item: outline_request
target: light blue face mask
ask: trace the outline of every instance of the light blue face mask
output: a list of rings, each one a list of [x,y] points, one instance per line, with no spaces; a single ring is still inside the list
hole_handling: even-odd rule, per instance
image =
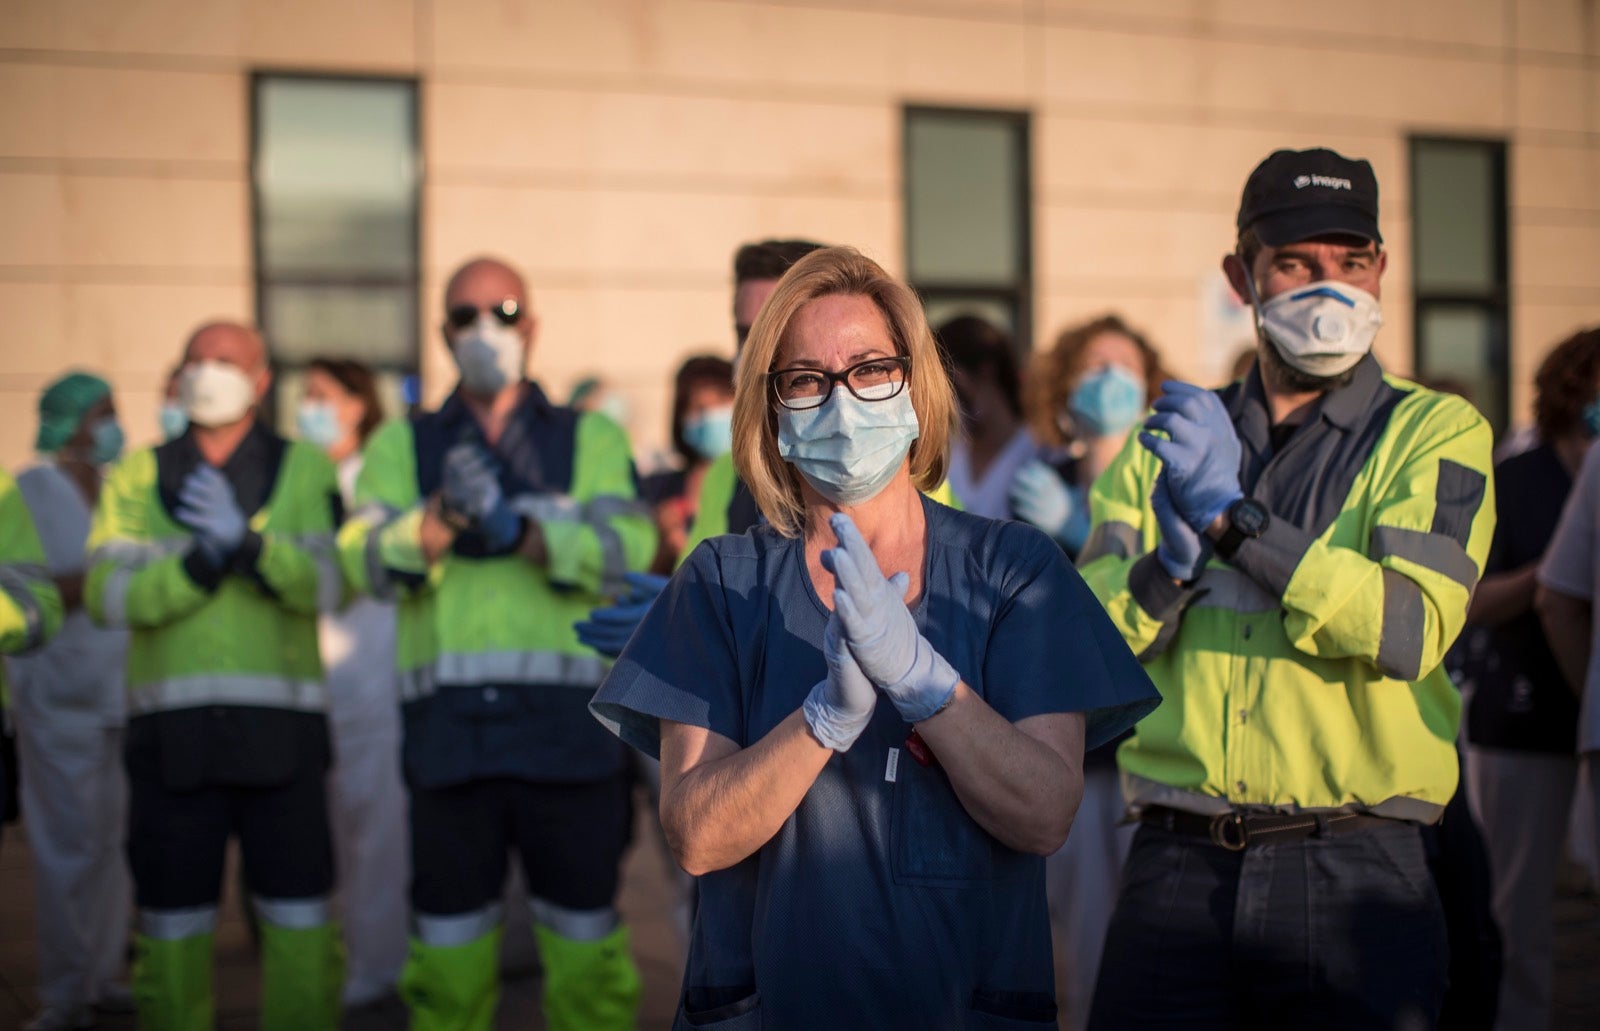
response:
[[[304,401],[297,410],[296,419],[298,432],[301,439],[327,451],[343,436],[334,408],[326,402]]]
[[[182,405],[174,401],[167,401],[161,407],[158,415],[160,430],[165,441],[171,441],[184,434],[188,426],[188,416]]]
[[[840,506],[856,506],[876,496],[894,477],[919,434],[919,426],[908,388],[888,400],[861,401],[839,384],[821,407],[802,411],[780,409],[778,423],[778,450],[822,496]]]
[[[1596,398],[1583,409],[1581,416],[1588,435],[1592,439],[1600,436],[1600,398]]]
[[[713,459],[731,450],[732,442],[732,407],[725,407],[704,412],[698,416],[685,420],[682,429],[684,441],[695,454],[704,459]]]
[[[116,418],[109,415],[95,423],[91,430],[92,449],[90,458],[93,464],[101,466],[108,465],[116,461],[122,454],[126,437]]]
[[[1082,380],[1073,392],[1068,403],[1069,412],[1076,423],[1091,436],[1108,436],[1125,431],[1137,421],[1145,408],[1145,386],[1142,380],[1123,367],[1110,365]]]

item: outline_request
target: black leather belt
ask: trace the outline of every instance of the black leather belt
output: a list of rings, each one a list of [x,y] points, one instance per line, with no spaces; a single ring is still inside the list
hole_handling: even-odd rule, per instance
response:
[[[1241,851],[1249,847],[1301,840],[1313,837],[1330,837],[1370,831],[1382,827],[1394,827],[1397,821],[1361,813],[1335,811],[1331,812],[1288,814],[1253,814],[1231,811],[1211,816],[1154,805],[1143,808],[1139,822],[1182,835],[1203,838],[1228,851]]]

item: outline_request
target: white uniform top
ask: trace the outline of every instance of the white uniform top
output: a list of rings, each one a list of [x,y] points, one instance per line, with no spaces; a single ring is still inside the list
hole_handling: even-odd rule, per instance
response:
[[[1590,601],[1592,605],[1592,640],[1600,638],[1600,596],[1600,443],[1589,448],[1577,479],[1569,495],[1559,524],[1536,576],[1540,583],[1560,593]],[[1600,648],[1594,648],[1591,654],[1581,706],[1577,745],[1578,753],[1600,751]]]
[[[7,659],[14,709],[19,720],[39,725],[50,723],[119,727],[126,721],[125,671],[128,631],[103,629],[80,607],[66,614],[59,632],[40,651]],[[45,461],[22,472],[16,482],[38,530],[50,575],[60,576],[86,571],[86,548],[92,511],[74,482],[52,462]]]
[[[1011,518],[1009,497],[1011,486],[1020,468],[1035,456],[1038,449],[1029,429],[1020,427],[995,456],[980,478],[975,478],[972,469],[970,445],[963,440],[956,440],[951,447],[951,459],[947,477],[951,489],[965,511],[988,518],[1003,519]]]
[[[339,613],[322,616],[319,621],[319,640],[328,691],[329,717],[336,740],[367,732],[398,733],[398,690],[396,672],[396,615],[394,605],[363,596],[355,599]],[[362,463],[359,452],[344,459],[338,466],[339,483],[348,510]]]

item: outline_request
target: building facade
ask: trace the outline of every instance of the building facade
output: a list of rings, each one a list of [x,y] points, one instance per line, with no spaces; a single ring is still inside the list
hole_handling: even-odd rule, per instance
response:
[[[731,351],[730,255],[740,241],[779,234],[853,244],[916,281],[937,314],[972,307],[1011,324],[1025,345],[1046,346],[1065,323],[1114,309],[1148,332],[1180,374],[1219,382],[1250,330],[1218,275],[1241,185],[1254,163],[1274,148],[1328,145],[1377,167],[1390,260],[1378,354],[1390,369],[1458,379],[1499,424],[1527,418],[1532,370],[1553,342],[1600,317],[1600,8],[1584,0],[1354,0],[1318,5],[1186,0],[6,0],[0,8],[0,398],[0,462],[13,467],[28,456],[38,386],[70,365],[109,373],[133,441],[150,440],[163,384],[188,329],[209,316],[261,319],[291,399],[296,365],[320,350],[370,358],[397,377],[420,369],[425,399],[436,402],[453,378],[438,332],[443,277],[465,257],[498,254],[526,270],[541,323],[534,371],[559,397],[580,375],[602,373],[632,401],[631,429],[645,451],[665,440],[670,372],[688,353]]]

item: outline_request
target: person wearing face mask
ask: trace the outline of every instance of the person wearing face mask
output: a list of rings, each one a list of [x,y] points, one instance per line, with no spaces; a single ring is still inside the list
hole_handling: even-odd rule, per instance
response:
[[[401,985],[416,1031],[490,1028],[498,997],[497,959],[508,851],[516,850],[524,869],[535,936],[544,972],[543,1003],[548,1027],[560,1031],[632,1028],[640,985],[614,899],[631,813],[625,750],[588,717],[586,703],[604,673],[603,660],[578,641],[572,626],[605,596],[622,592],[625,573],[646,568],[658,543],[648,510],[638,503],[629,441],[610,418],[555,405],[525,374],[537,324],[522,277],[501,261],[477,258],[456,271],[445,288],[443,337],[461,373],[458,387],[438,411],[380,428],[368,444],[340,547],[347,575],[362,592],[397,603],[404,774],[410,795],[412,942]]]
[[[1040,528],[1054,539],[1070,559],[1076,557],[1089,535],[1089,488],[1116,455],[1166,378],[1159,356],[1147,340],[1113,313],[1064,329],[1051,350],[1040,355],[1027,381],[1026,410],[1041,453],[1018,471],[1011,486],[1011,514]],[[1126,735],[1087,752],[1084,763],[1084,794],[1072,836],[1047,862],[1047,883],[1057,971],[1069,1028],[1084,1028],[1120,871],[1132,838],[1132,828],[1124,824],[1122,796],[1115,763],[1116,748]]]
[[[183,367],[180,363],[172,369],[166,382],[163,401],[158,410],[158,422],[162,443],[181,437],[188,427],[188,417],[179,393],[182,379]]]
[[[1473,808],[1483,826],[1493,878],[1493,910],[1504,940],[1504,970],[1496,1028],[1537,1029],[1550,1027],[1554,897],[1580,765],[1579,751],[1600,747],[1600,734],[1590,730],[1584,743],[1579,698],[1569,686],[1535,609],[1540,563],[1554,559],[1561,571],[1584,568],[1555,544],[1563,509],[1600,427],[1600,327],[1578,331],[1549,352],[1535,373],[1534,413],[1538,444],[1495,465],[1497,523],[1487,564],[1468,613],[1469,627],[1478,631],[1469,648],[1465,673],[1474,685],[1467,715],[1467,774]],[[1588,725],[1600,728],[1600,713]]]
[[[338,866],[346,966],[344,1006],[357,1008],[374,1004],[394,993],[406,955],[408,863],[404,795],[399,759],[401,733],[395,656],[396,638],[394,605],[373,598],[355,597],[337,612],[324,614],[319,621],[319,641],[328,686],[329,724],[337,760],[330,777],[330,806]],[[300,438],[324,450],[336,465],[342,503],[347,511],[353,509],[355,484],[362,467],[362,449],[383,419],[375,373],[362,362],[345,359],[316,358],[307,365],[296,422]]]
[[[123,664],[127,647],[126,632],[97,628],[82,608],[90,519],[105,469],[121,455],[123,440],[109,384],[99,376],[73,371],[53,381],[40,396],[36,448],[43,460],[19,474],[16,485],[40,533],[47,568],[67,609],[60,631],[43,649],[7,660],[20,762],[21,801],[34,862],[41,1012],[26,1026],[37,1031],[83,1026],[94,1008],[125,1010],[132,1004],[128,989],[119,982],[128,936],[129,878],[120,850],[127,791],[120,764],[124,707]]]
[[[676,373],[671,431],[672,446],[681,466],[644,478],[640,493],[654,509],[661,543],[650,571],[657,574],[669,573],[675,567],[695,517],[695,506],[708,467],[732,449],[733,367],[727,360],[712,356],[697,356],[686,360]]]
[[[828,248],[798,260],[758,315],[739,369],[734,420],[734,460],[768,522],[742,535],[712,538],[697,547],[635,633],[592,702],[594,713],[630,744],[662,760],[662,822],[681,866],[699,879],[696,917],[676,1027],[743,1028],[1054,1026],[1055,1008],[1041,859],[1066,837],[1077,802],[1083,746],[1116,733],[1157,703],[1152,686],[1058,548],[1031,527],[958,513],[921,494],[941,481],[958,418],[953,393],[916,295],[852,248]]]
[[[1440,1012],[1447,962],[1445,919],[1424,855],[1423,826],[1435,823],[1457,790],[1460,697],[1440,662],[1461,629],[1496,525],[1490,427],[1468,402],[1385,374],[1370,351],[1382,320],[1379,296],[1385,263],[1372,166],[1327,150],[1279,151],[1260,162],[1242,190],[1236,248],[1222,262],[1234,290],[1254,307],[1259,361],[1243,381],[1214,392],[1174,381],[1090,492],[1093,527],[1079,567],[1165,698],[1117,754],[1128,802],[1139,822],[1106,941],[1090,1027],[1232,1027],[1266,1018],[1278,1026],[1433,1027]]]
[[[315,619],[338,606],[344,590],[331,540],[339,508],[334,468],[319,447],[281,438],[256,419],[271,380],[264,341],[251,327],[217,321],[198,328],[187,342],[179,390],[189,422],[181,437],[123,458],[106,477],[92,523],[85,605],[103,626],[128,629],[126,765],[130,791],[127,849],[138,909],[133,988],[141,1026],[200,1031],[213,1026],[212,943],[228,841],[236,835],[259,929],[262,961],[261,1027],[269,1029],[330,1029],[338,1024],[342,961],[330,904],[335,866],[324,790],[331,757]]]

